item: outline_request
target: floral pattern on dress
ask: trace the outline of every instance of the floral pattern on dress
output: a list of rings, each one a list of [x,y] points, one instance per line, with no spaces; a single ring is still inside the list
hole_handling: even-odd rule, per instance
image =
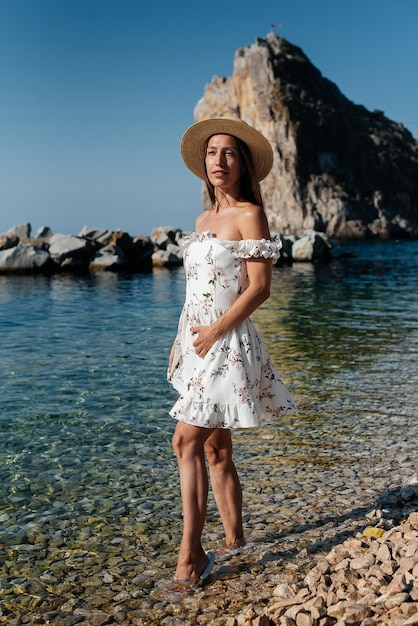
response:
[[[184,238],[184,266],[186,277],[186,297],[179,321],[172,366],[167,378],[179,393],[179,397],[170,412],[171,417],[197,426],[212,428],[248,428],[261,426],[263,416],[278,417],[296,410],[291,395],[282,382],[261,338],[249,317],[215,343],[203,359],[197,355],[193,346],[194,337],[190,331],[190,327],[210,325],[230,307],[247,286],[246,259],[263,257],[276,259],[280,256],[281,240],[251,240],[233,241],[217,239],[208,231],[200,234],[193,233]]]

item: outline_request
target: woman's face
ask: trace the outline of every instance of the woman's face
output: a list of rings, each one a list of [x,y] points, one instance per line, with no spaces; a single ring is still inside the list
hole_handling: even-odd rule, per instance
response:
[[[208,142],[205,159],[205,165],[209,181],[216,188],[230,188],[240,184],[241,177],[243,166],[242,160],[239,152],[236,140],[232,135],[220,134],[211,137]]]

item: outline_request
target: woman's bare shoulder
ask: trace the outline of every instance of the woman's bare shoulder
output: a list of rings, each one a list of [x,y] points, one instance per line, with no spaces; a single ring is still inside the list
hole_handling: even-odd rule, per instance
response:
[[[196,219],[195,225],[196,231],[199,231],[202,223],[208,216],[211,212],[211,210],[206,210],[202,212]]]
[[[268,239],[270,235],[267,218],[264,209],[257,205],[250,203],[246,203],[239,215],[239,229],[243,239],[260,239],[264,238]]]

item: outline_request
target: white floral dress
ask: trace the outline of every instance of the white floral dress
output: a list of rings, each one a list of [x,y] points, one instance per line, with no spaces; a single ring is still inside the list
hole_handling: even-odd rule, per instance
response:
[[[168,379],[180,395],[170,412],[172,417],[192,425],[210,428],[248,428],[261,426],[262,416],[279,417],[296,410],[291,395],[283,384],[257,331],[249,318],[220,338],[203,359],[196,354],[193,342],[195,338],[190,331],[191,327],[209,325],[228,309],[247,286],[246,258],[259,257],[278,259],[282,242],[265,240],[248,240],[234,241],[217,239],[209,231],[198,234],[194,233],[184,238],[183,244],[187,246],[184,253],[184,265],[187,282],[185,303],[179,320],[178,331],[174,344],[174,357]]]

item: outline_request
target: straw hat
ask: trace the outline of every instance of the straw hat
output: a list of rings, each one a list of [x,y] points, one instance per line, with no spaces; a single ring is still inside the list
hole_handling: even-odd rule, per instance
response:
[[[205,143],[213,134],[227,134],[241,139],[250,150],[255,170],[257,181],[263,180],[269,173],[273,164],[273,152],[269,141],[257,130],[240,119],[221,118],[211,118],[195,123],[185,131],[181,141],[181,153],[186,166],[201,179],[206,180],[206,172],[204,163],[205,157]]]

